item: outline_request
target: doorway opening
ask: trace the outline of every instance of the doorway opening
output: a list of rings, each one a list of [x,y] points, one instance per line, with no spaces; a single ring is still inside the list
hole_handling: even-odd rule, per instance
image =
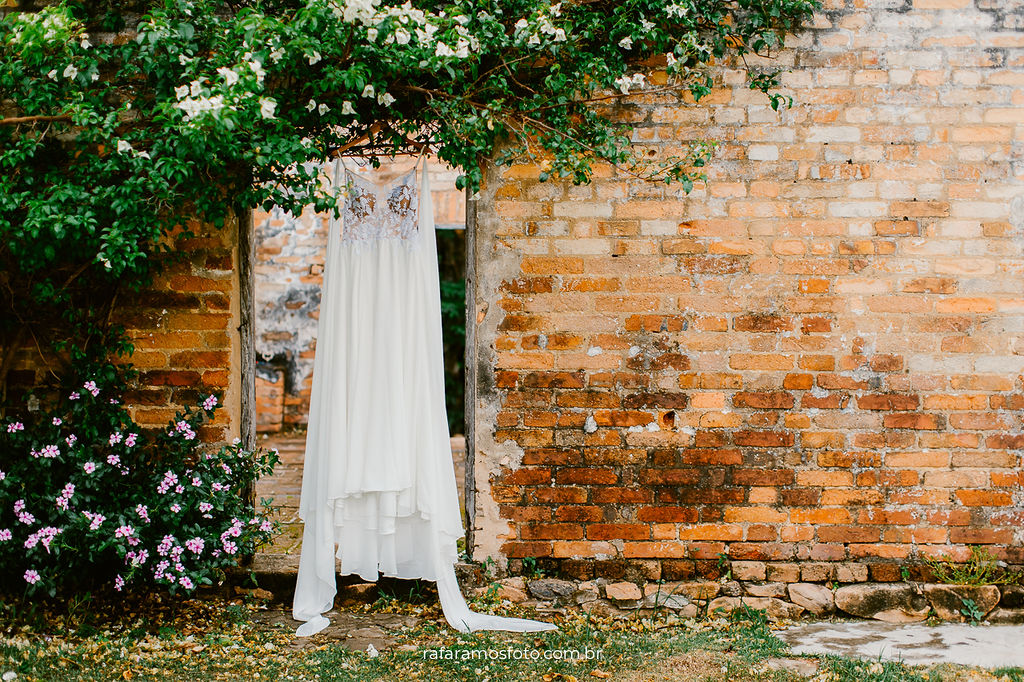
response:
[[[255,406],[254,421],[260,444],[278,449],[282,460],[273,474],[257,483],[256,500],[272,497],[285,533],[265,553],[298,555],[302,526],[297,516],[304,456],[305,430],[308,419],[329,217],[307,209],[298,217],[277,209],[253,212],[254,239],[252,261],[254,285]],[[466,519],[466,499],[472,504],[472,471],[467,478],[466,413],[466,300],[467,226],[465,193],[454,186],[458,173],[434,159],[427,159],[434,213],[440,285],[445,374],[446,405],[460,504]],[[407,172],[415,161],[409,159],[361,171],[384,183]]]

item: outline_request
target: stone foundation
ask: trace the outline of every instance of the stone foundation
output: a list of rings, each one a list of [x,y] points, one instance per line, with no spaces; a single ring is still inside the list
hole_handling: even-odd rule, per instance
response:
[[[709,580],[644,582],[616,581],[603,578],[582,581],[547,578],[529,579],[520,576],[505,578],[471,591],[475,596],[488,595],[533,607],[540,611],[579,609],[594,615],[616,617],[651,616],[660,612],[688,618],[729,614],[738,609],[748,608],[764,612],[771,621],[792,620],[805,616],[840,616],[866,618],[895,623],[921,622],[932,618],[954,622],[1024,623],[1024,587],[1016,585],[956,585],[910,582],[862,582],[850,584],[727,579]]]

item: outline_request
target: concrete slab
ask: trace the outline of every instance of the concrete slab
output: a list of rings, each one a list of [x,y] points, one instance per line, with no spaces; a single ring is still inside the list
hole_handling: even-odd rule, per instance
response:
[[[894,624],[869,621],[865,622],[830,622],[791,627],[775,634],[790,645],[794,654],[830,654],[849,658],[895,660],[911,665],[930,665],[948,663],[989,668],[1012,667],[1024,667],[1024,625],[989,625],[945,624],[934,626],[918,624]]]

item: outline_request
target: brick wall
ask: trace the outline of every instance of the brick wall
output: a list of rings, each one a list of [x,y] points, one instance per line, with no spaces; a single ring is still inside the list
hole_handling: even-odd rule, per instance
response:
[[[239,315],[238,238],[237,222],[231,217],[223,230],[196,223],[189,227],[196,237],[177,241],[170,256],[156,256],[166,263],[149,288],[139,292],[120,291],[110,321],[124,327],[136,350],[127,360],[140,374],[126,390],[125,401],[134,419],[145,428],[164,428],[184,405],[196,406],[202,396],[217,392],[222,393],[222,406],[214,422],[203,428],[200,435],[205,442],[223,442],[239,436],[241,407]],[[65,361],[46,352],[47,344],[39,345],[27,344],[17,357],[10,379],[13,396],[49,383],[51,372],[60,374]]]
[[[769,563],[769,573],[804,563],[828,579],[834,568],[876,579],[899,579],[894,563],[950,552],[964,558],[969,543],[982,543],[1010,562],[1024,563],[1024,421],[1024,166],[1024,17],[1021,3],[991,0],[825,1],[823,12],[777,61],[796,107],[776,114],[730,67],[715,72],[717,87],[699,106],[663,94],[631,96],[614,112],[635,127],[634,140],[666,156],[691,139],[706,137],[722,141],[705,183],[688,194],[600,168],[589,187],[537,182],[535,167],[492,170],[479,203],[476,226],[477,396],[475,556],[542,557],[582,576],[632,562],[651,575],[674,579],[716,571],[718,557]]]
[[[190,228],[197,236],[176,243],[176,251],[186,257],[172,259],[146,292],[121,298],[115,317],[116,322],[126,327],[136,350],[129,360],[140,372],[137,384],[125,397],[134,417],[144,427],[164,427],[183,405],[197,406],[200,396],[215,392],[223,393],[222,408],[201,437],[209,442],[226,441],[239,436],[241,410],[239,317],[238,235],[237,222],[230,218],[223,230],[194,223]]]
[[[263,432],[275,432],[305,426],[308,416],[317,325],[327,237],[328,217],[308,210],[296,217],[276,209],[270,212],[256,211],[254,217],[257,245],[255,271],[256,275],[257,429]],[[457,173],[432,160],[429,166],[435,219],[439,225],[465,225],[464,193],[454,188]],[[368,169],[359,172],[375,174],[378,182],[394,179],[411,167],[414,159],[405,159],[372,171]]]

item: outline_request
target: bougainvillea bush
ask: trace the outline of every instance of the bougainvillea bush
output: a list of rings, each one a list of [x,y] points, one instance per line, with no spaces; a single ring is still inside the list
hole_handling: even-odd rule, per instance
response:
[[[121,401],[122,369],[114,365],[96,363],[71,378],[61,394],[51,399],[52,407],[28,413],[29,417],[0,421],[0,582],[7,593],[49,594],[80,589],[107,588],[121,590],[132,585],[157,584],[173,592],[187,592],[219,581],[226,569],[272,537],[277,525],[256,510],[243,493],[247,485],[271,471],[278,458],[275,451],[245,451],[237,443],[214,450],[197,437],[202,424],[214,416],[218,401],[215,395],[205,396],[200,404],[179,414],[166,430],[148,434],[134,423]]]

